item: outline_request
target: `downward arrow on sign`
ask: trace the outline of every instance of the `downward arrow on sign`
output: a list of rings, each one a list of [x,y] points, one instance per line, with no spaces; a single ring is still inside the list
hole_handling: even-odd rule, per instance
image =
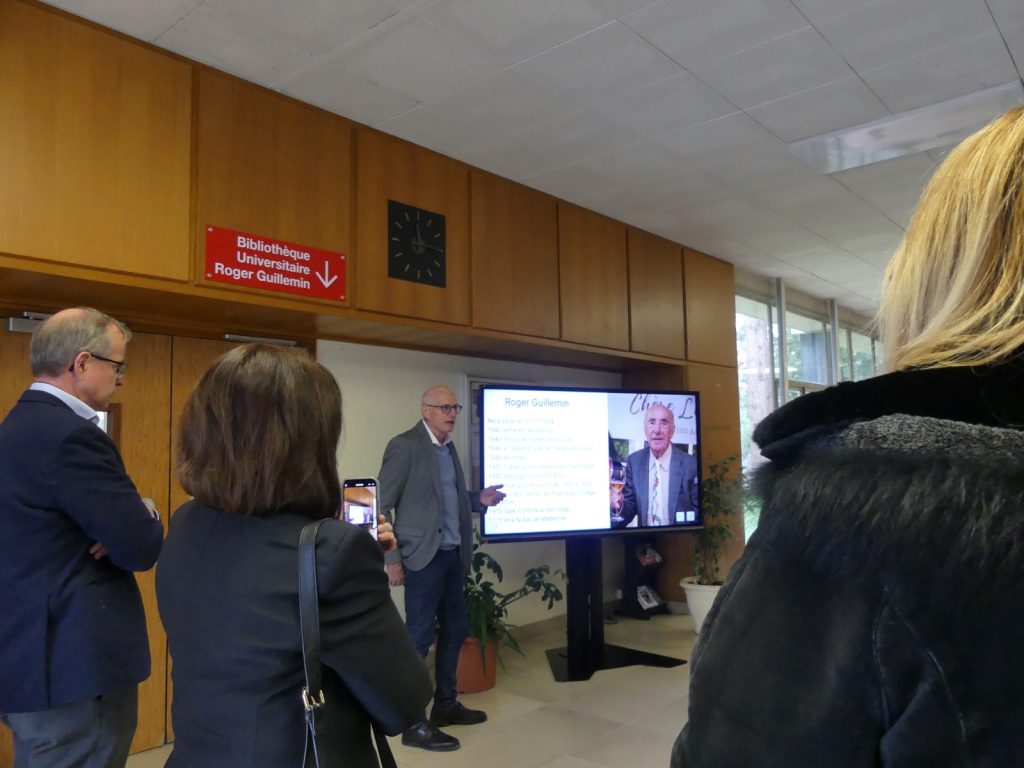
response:
[[[324,267],[324,271],[323,275],[318,272],[315,273],[318,278],[324,287],[328,288],[338,279],[337,276],[331,277],[329,274],[329,262],[325,260]]]

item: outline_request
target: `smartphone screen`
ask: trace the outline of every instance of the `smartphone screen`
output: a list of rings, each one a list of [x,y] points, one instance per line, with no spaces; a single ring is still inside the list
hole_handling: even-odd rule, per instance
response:
[[[376,540],[377,536],[378,505],[377,498],[377,483],[375,478],[344,479],[343,486],[343,496],[342,515],[343,519],[350,523],[367,529]]]

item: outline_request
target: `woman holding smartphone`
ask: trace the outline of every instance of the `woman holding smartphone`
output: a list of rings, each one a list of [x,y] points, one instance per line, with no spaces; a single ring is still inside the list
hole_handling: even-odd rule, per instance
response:
[[[310,521],[323,518],[316,549],[322,667],[329,704],[342,716],[335,724],[345,751],[341,763],[349,768],[375,768],[380,764],[371,739],[371,720],[396,735],[420,717],[433,688],[391,599],[381,550],[395,547],[389,525],[380,525],[378,543],[364,529],[334,518],[342,499],[335,457],[341,429],[341,394],[331,373],[301,352],[267,345],[246,345],[224,354],[206,371],[185,405],[177,439],[177,468],[182,486],[195,498],[175,511],[157,571],[157,596],[173,663],[172,714],[176,740],[168,768],[298,768],[303,762],[305,730],[301,692],[304,682],[298,607],[298,546],[300,530]]]

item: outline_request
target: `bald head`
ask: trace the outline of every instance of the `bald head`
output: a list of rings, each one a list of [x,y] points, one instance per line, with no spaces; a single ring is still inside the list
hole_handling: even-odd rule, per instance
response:
[[[457,417],[457,399],[454,391],[444,385],[438,385],[427,389],[423,394],[421,401],[421,410],[424,421],[439,441],[444,442],[448,435],[454,430]],[[451,412],[445,413],[446,408]]]

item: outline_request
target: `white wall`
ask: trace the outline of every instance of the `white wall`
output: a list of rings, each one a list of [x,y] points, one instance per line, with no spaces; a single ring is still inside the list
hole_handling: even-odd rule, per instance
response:
[[[342,477],[377,476],[386,444],[393,436],[412,427],[419,419],[422,392],[433,385],[446,385],[456,392],[461,403],[467,404],[469,379],[483,378],[550,386],[621,387],[619,374],[449,355],[329,341],[318,341],[316,358],[334,374],[342,390],[344,425],[338,464]],[[502,566],[505,576],[502,586],[510,590],[522,585],[525,570],[544,563],[554,568],[564,568],[564,542],[558,541],[487,544],[486,549]],[[606,601],[613,599],[622,579],[622,545],[616,537],[604,541],[604,580]],[[550,613],[537,596],[529,596],[510,607],[510,622],[523,625],[565,612],[564,600]],[[453,436],[466,476],[470,478],[469,409],[461,414]],[[404,591],[399,587],[391,593],[400,610],[404,610]]]

